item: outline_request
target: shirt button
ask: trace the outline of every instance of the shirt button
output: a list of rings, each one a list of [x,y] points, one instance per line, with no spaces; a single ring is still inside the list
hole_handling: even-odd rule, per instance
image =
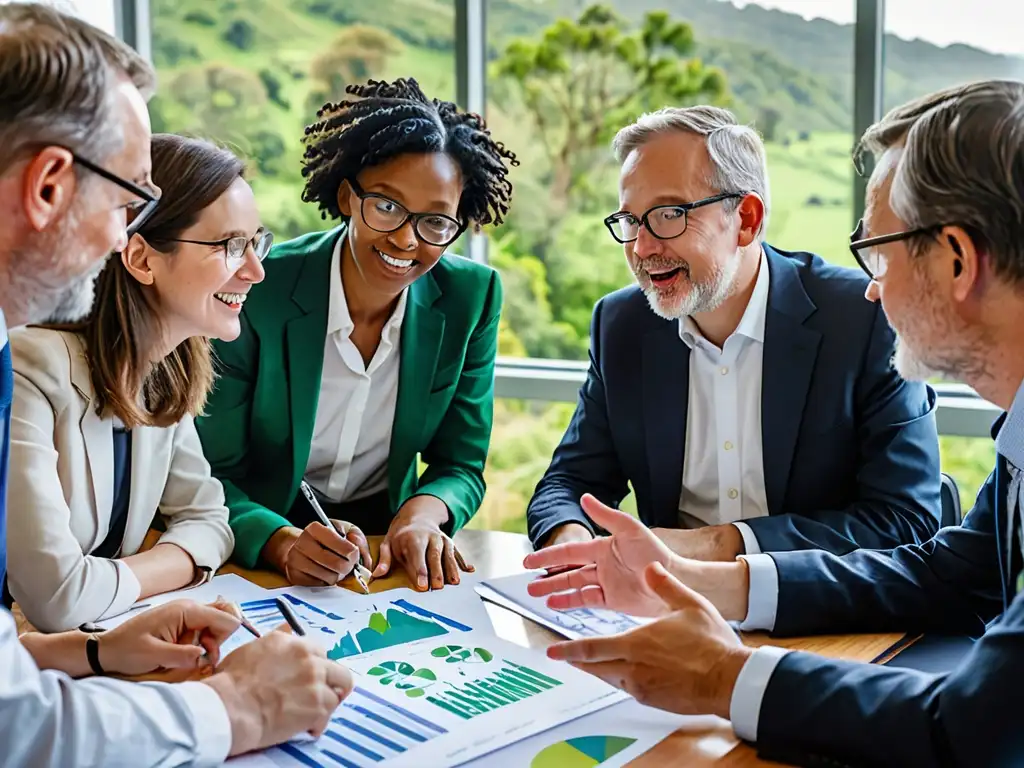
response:
[[[736,499],[738,496],[738,490],[734,488],[728,491],[728,495],[730,499]]]
[[[728,367],[723,366],[720,370],[721,375],[727,375],[729,371]]]
[[[733,446],[732,442],[727,440],[724,444],[724,449],[727,451],[732,450]]]

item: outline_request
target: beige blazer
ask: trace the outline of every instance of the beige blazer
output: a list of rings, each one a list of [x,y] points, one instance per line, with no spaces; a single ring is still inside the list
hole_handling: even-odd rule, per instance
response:
[[[16,380],[11,424],[7,506],[9,590],[29,621],[42,631],[61,631],[123,612],[140,598],[140,585],[130,568],[121,561],[89,556],[108,534],[113,501],[113,421],[99,418],[92,403],[94,393],[80,338],[75,334],[25,327],[9,333]],[[234,544],[221,484],[212,477],[191,416],[168,428],[143,427],[132,429],[130,499],[121,556],[136,554],[158,513],[167,526],[159,541],[177,545],[191,555],[197,567],[194,585],[205,582],[228,559]]]

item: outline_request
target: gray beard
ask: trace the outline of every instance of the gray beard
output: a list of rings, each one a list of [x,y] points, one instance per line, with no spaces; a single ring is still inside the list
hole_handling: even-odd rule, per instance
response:
[[[51,322],[74,322],[88,315],[93,305],[96,279],[107,259],[102,259],[89,271],[82,275],[70,276],[64,271],[61,255],[76,242],[74,235],[80,224],[79,212],[73,207],[55,229],[36,236],[33,241],[12,252],[8,268],[8,284],[1,297],[4,311],[15,321],[27,324]]]

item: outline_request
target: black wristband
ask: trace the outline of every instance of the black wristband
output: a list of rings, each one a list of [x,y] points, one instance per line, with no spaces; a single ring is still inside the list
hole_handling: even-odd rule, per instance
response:
[[[86,654],[89,665],[94,674],[99,675],[106,675],[102,667],[99,660],[99,638],[97,634],[90,634],[86,640]]]

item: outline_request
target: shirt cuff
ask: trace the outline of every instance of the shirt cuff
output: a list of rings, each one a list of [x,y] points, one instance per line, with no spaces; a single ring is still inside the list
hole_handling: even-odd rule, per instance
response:
[[[746,618],[740,623],[739,628],[744,631],[759,630],[773,631],[776,619],[778,603],[779,582],[776,564],[771,556],[762,554],[739,556],[748,564],[749,576],[748,609]]]
[[[225,706],[216,691],[206,684],[198,682],[186,682],[174,685],[174,689],[179,693],[192,717],[196,742],[196,754],[194,766],[221,766],[229,755],[231,747],[231,726]]]
[[[751,528],[743,522],[733,522],[732,524],[739,530],[744,544],[745,554],[750,555],[761,554],[761,550],[757,539]]]
[[[130,609],[139,599],[141,592],[141,585],[131,568],[121,560],[111,560],[116,569],[117,577],[116,593],[113,600],[104,612],[98,617],[98,621],[108,619],[119,615]]]
[[[756,742],[761,705],[771,677],[777,665],[788,650],[770,646],[763,646],[756,649],[744,664],[736,680],[730,703],[730,718],[735,733],[740,739],[751,742]]]

